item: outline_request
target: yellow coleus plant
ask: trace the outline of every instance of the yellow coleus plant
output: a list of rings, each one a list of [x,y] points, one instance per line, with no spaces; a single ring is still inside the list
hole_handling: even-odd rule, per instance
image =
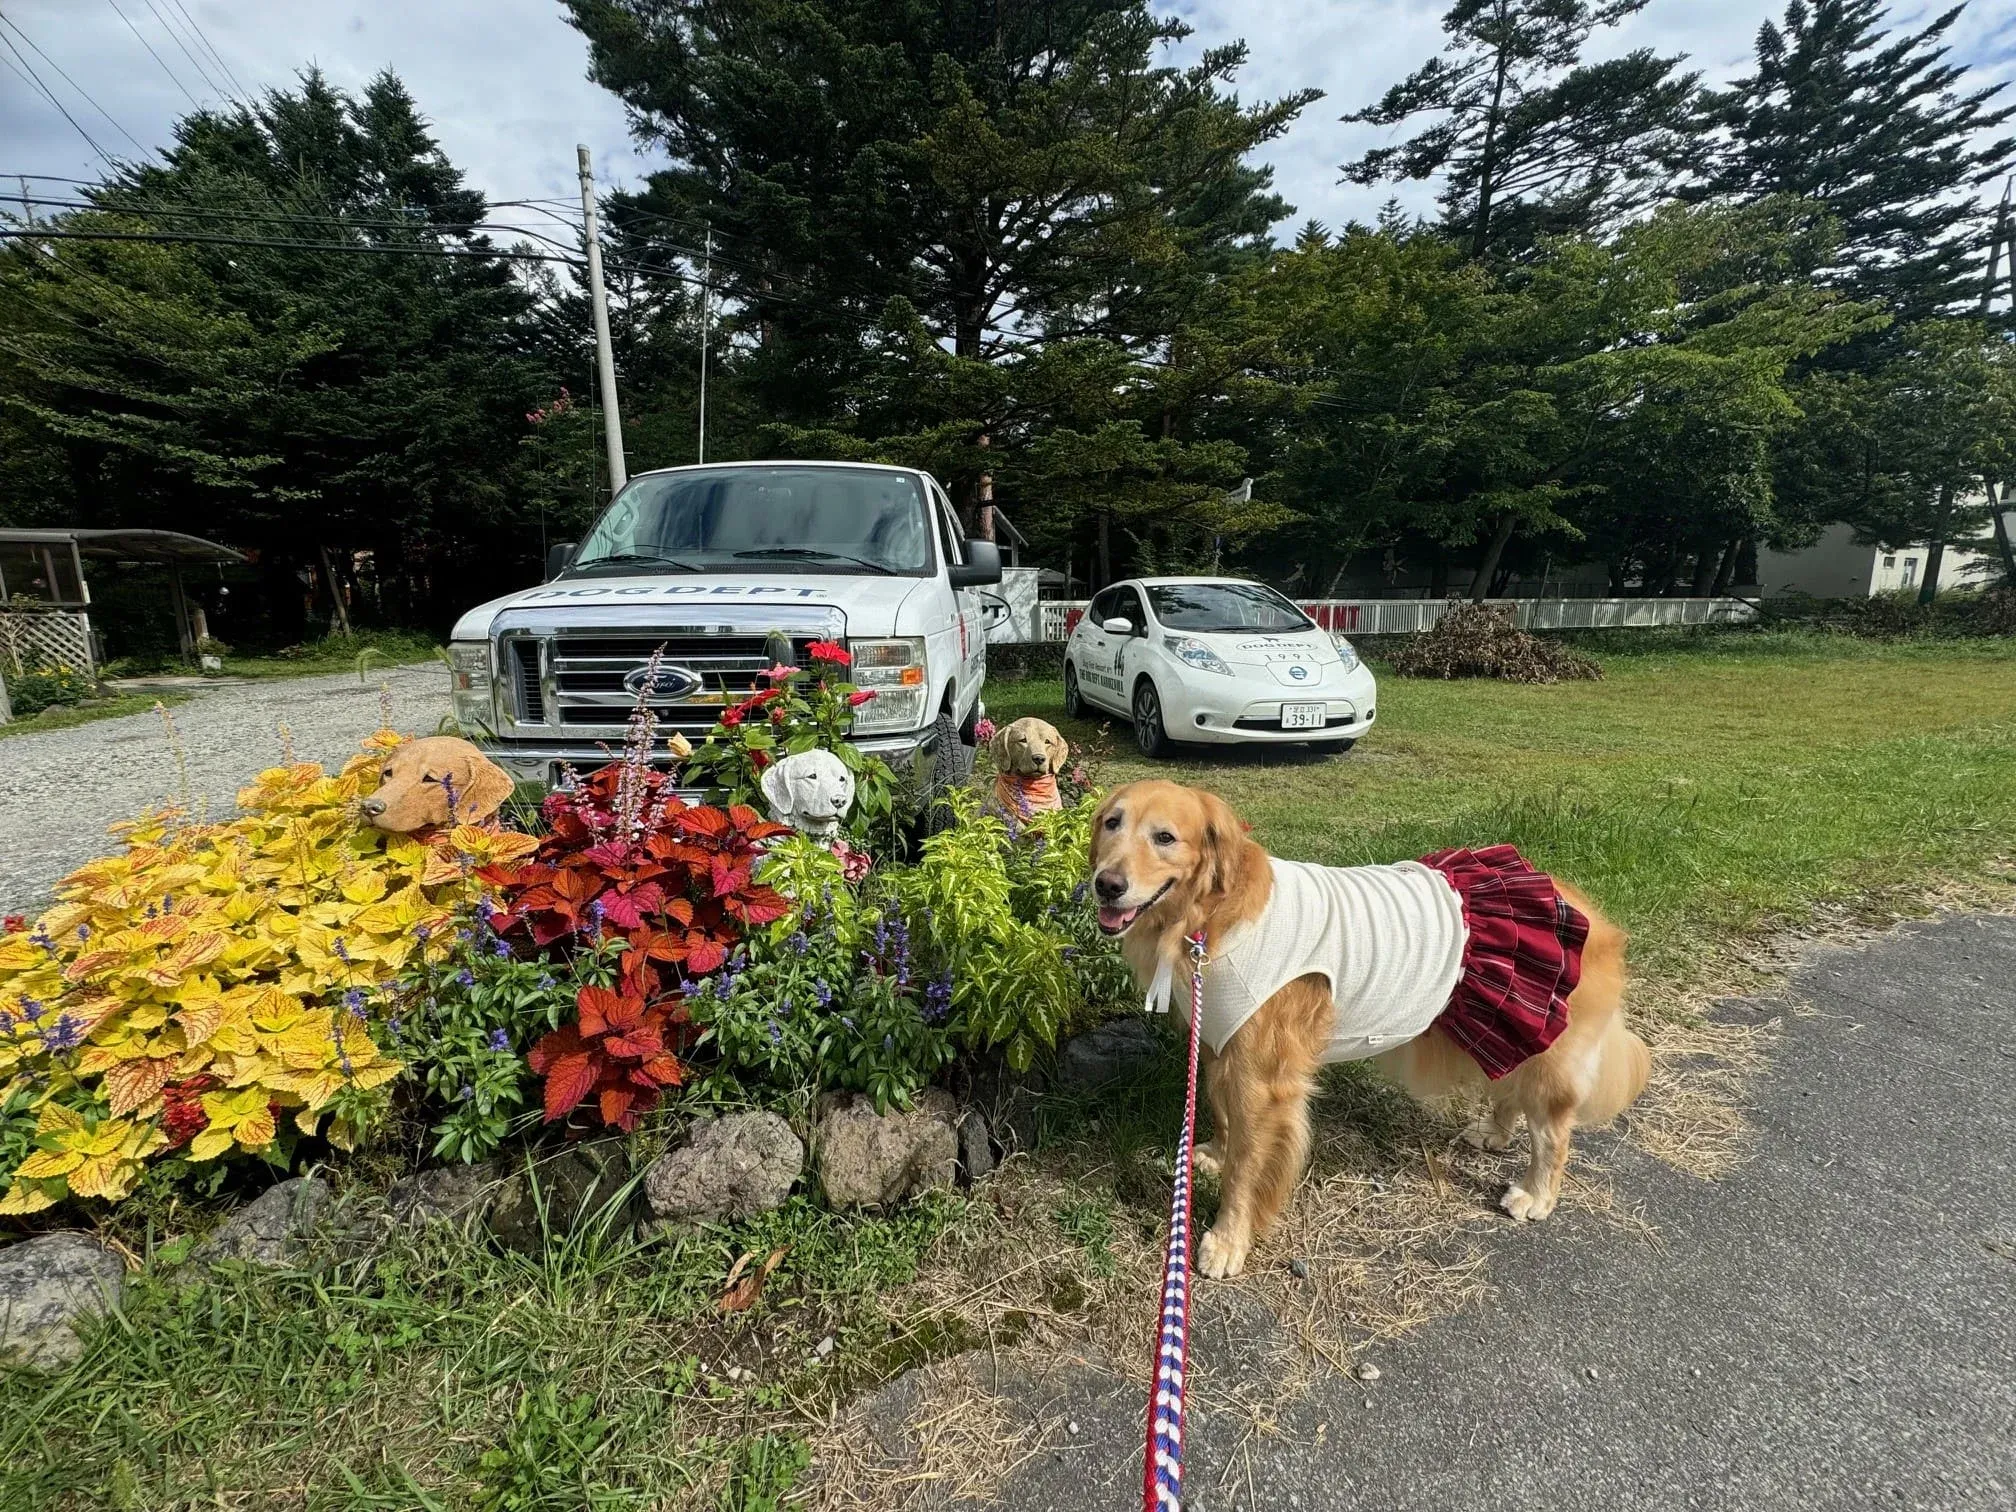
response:
[[[475,868],[531,847],[532,838],[459,828],[430,842],[382,833],[363,823],[357,806],[376,786],[385,751],[402,737],[381,731],[337,775],[305,762],[262,771],[239,795],[240,815],[226,823],[196,824],[167,809],[115,827],[125,850],[81,867],[56,888],[58,902],[31,926],[0,934],[0,1088],[28,1088],[35,1121],[30,1150],[12,1170],[0,1214],[33,1212],[69,1196],[120,1198],[150,1158],[173,1152],[199,1162],[269,1149],[285,1123],[342,1142],[350,1131],[322,1120],[341,1091],[379,1086],[402,1069],[372,1038],[371,1002],[407,967],[448,953],[456,910],[476,897]]]

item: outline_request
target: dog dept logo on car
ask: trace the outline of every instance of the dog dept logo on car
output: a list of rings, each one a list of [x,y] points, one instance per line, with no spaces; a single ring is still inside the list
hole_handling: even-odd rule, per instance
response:
[[[526,594],[522,602],[560,598],[583,598],[655,596],[670,597],[715,596],[781,596],[811,598],[829,593],[830,589],[763,584],[721,584],[713,585],[679,583],[663,585],[635,585],[618,587],[544,588]]]

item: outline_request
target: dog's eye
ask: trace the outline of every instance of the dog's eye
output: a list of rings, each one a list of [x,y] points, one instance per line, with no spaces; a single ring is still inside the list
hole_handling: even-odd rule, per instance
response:
[[[1117,831],[1122,821],[1120,814],[1116,813],[1106,819],[1103,826],[1106,831]]]
[[[1153,837],[1154,843],[1159,846],[1168,846],[1176,843],[1177,837],[1173,832],[1166,830],[1159,830]]]

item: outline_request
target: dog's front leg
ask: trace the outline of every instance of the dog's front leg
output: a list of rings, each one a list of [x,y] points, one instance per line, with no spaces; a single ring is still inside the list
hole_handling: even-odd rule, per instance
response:
[[[1198,1246],[1198,1269],[1219,1280],[1242,1272],[1254,1239],[1266,1233],[1281,1212],[1307,1158],[1310,1141],[1308,1109],[1318,1051],[1297,1020],[1268,1019],[1272,1004],[1240,1031],[1210,1066],[1209,1094],[1217,1125],[1213,1142],[1221,1163],[1221,1201],[1217,1218]]]

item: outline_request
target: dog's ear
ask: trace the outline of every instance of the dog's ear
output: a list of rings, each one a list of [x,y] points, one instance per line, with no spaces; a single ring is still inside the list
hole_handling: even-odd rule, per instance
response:
[[[480,823],[494,816],[512,794],[515,784],[509,774],[472,746],[462,756],[462,779],[456,787],[457,814],[451,817],[466,823]]]
[[[1046,752],[1046,770],[1052,774],[1061,772],[1069,756],[1069,744],[1055,728],[1046,724],[1043,728],[1043,741]]]
[[[1238,877],[1242,850],[1247,843],[1247,827],[1227,802],[1212,792],[1199,792],[1197,796],[1201,805],[1203,819],[1200,843],[1204,858],[1205,892],[1211,895],[1220,895],[1230,891]]]
[[[771,809],[771,816],[776,819],[784,819],[791,810],[790,782],[781,762],[774,762],[764,770],[760,779],[761,790]]]
[[[1012,726],[1001,726],[988,741],[988,751],[991,760],[998,771],[1008,771],[1009,751],[1008,738]]]

